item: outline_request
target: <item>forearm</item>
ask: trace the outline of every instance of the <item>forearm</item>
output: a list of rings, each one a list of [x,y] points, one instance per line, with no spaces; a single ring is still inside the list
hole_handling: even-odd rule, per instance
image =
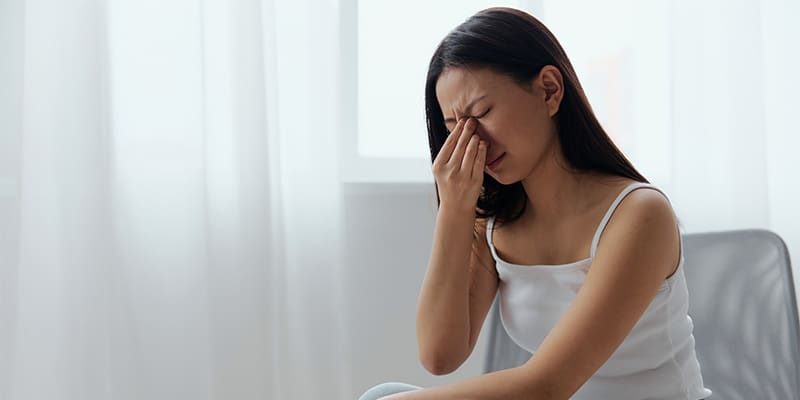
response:
[[[452,211],[442,208],[437,215],[431,255],[420,293],[417,309],[416,330],[421,356],[451,362],[456,358],[465,356],[469,346],[470,325],[469,316],[469,291],[470,281],[468,263],[469,263],[475,220],[474,216],[468,213]]]
[[[441,386],[400,393],[384,397],[378,400],[555,400],[556,398],[550,393],[546,383],[534,380],[525,366],[489,373],[450,384]]]

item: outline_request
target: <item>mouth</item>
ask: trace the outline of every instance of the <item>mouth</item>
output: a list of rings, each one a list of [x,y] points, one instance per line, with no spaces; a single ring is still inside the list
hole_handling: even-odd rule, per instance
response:
[[[502,153],[502,154],[490,162],[486,164],[486,167],[490,169],[494,169],[500,163],[504,157],[506,153]]]

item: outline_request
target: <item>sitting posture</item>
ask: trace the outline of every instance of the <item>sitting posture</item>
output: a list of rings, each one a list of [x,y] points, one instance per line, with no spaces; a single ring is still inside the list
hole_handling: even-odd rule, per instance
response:
[[[527,13],[507,7],[480,11],[448,34],[436,49],[429,66],[425,94],[428,133],[438,204],[432,251],[418,302],[416,330],[421,363],[434,375],[447,374],[457,369],[472,353],[490,306],[498,293],[502,325],[514,341],[533,355],[524,365],[437,387],[424,388],[398,383],[378,385],[363,395],[361,399],[452,399],[699,400],[712,395],[704,384],[695,352],[678,222],[667,196],[646,181],[610,139],[594,115],[571,64],[557,40],[543,24]]]

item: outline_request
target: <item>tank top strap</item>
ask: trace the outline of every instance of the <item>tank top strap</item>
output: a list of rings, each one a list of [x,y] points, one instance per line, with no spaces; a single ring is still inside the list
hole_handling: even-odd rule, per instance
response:
[[[486,236],[487,242],[491,248],[492,246],[493,248],[493,243],[492,232],[495,219],[495,216],[492,216],[487,219],[486,232]]]
[[[486,237],[489,248],[491,253],[493,257],[496,261],[500,261],[499,256],[497,252],[493,243],[493,229],[496,216],[492,216],[487,219],[486,232]]]
[[[590,249],[590,257],[594,259],[600,238],[607,224],[618,206],[625,197],[634,190],[643,187],[649,187],[658,190],[658,189],[649,184],[641,182],[634,182],[623,189],[608,209],[597,228],[592,241]]]

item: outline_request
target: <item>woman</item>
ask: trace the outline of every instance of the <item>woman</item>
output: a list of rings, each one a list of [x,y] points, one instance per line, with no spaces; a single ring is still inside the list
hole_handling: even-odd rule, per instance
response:
[[[712,393],[704,386],[694,346],[678,224],[668,199],[642,176],[612,142],[594,116],[573,69],[558,41],[541,22],[524,12],[508,8],[491,8],[475,14],[445,37],[431,58],[426,85],[427,124],[439,207],[435,227],[433,248],[418,304],[417,333],[420,360],[427,370],[439,376],[456,370],[471,354],[495,294],[499,291],[502,322],[510,337],[533,355],[525,365],[438,387],[424,389],[403,383],[387,383],[371,388],[360,399],[570,399],[583,400],[704,399]]]

